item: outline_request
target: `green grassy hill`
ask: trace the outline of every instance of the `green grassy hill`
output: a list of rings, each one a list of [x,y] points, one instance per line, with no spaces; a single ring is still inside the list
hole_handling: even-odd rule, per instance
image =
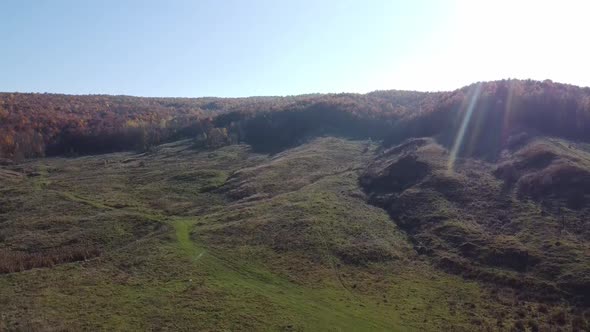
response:
[[[546,234],[559,225],[554,216],[544,215],[535,201],[518,199],[519,181],[505,186],[498,170],[521,163],[527,151],[516,153],[497,168],[483,162],[461,160],[455,173],[446,172],[447,151],[432,140],[419,140],[385,151],[369,141],[354,141],[325,137],[273,155],[257,154],[245,145],[232,145],[213,150],[196,149],[189,140],[159,146],[146,154],[122,153],[74,158],[47,158],[4,167],[0,175],[0,308],[0,330],[170,330],[397,331],[452,330],[567,329],[586,325],[583,311],[569,301],[567,284],[558,284],[585,274],[588,250],[583,233],[568,228],[560,237]],[[586,163],[586,149],[568,149],[561,140],[537,143],[576,164]],[[512,282],[523,277],[553,286],[552,298],[530,296]],[[518,217],[499,228],[496,223],[508,199]],[[535,264],[522,270],[518,262],[501,258],[526,251]],[[391,178],[375,182],[375,178],[405,174],[401,181]],[[546,274],[551,268],[561,269],[557,276]],[[390,187],[374,187],[372,183],[388,183]],[[552,227],[535,227],[540,221]],[[474,247],[466,255],[465,245]],[[382,171],[393,167],[398,173]]]

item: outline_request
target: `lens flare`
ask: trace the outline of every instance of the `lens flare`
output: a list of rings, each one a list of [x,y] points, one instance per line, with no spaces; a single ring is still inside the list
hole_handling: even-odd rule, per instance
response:
[[[513,97],[514,93],[513,82],[508,82],[508,93],[507,98],[505,103],[505,107],[503,117],[502,133],[502,137],[503,143],[507,141],[511,132],[511,124],[513,105]]]
[[[447,167],[449,172],[452,173],[453,172],[458,153],[463,143],[465,133],[470,121],[477,101],[480,95],[481,91],[481,85],[482,84],[478,83],[475,88],[470,98],[467,110],[464,116],[459,130],[456,136],[450,155]]]

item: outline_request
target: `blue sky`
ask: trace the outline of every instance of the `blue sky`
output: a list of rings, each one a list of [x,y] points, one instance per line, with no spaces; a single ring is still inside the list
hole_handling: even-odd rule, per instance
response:
[[[474,0],[426,1],[367,0],[363,1],[332,0],[277,0],[157,1],[3,0],[0,4],[0,91],[72,93],[77,94],[123,94],[143,96],[215,96],[288,95],[319,92],[365,92],[380,89],[449,90],[477,81],[510,78],[547,79],[586,86],[590,85],[590,72],[586,64],[590,56],[585,36],[590,29],[586,19],[588,6],[582,1],[478,1]]]

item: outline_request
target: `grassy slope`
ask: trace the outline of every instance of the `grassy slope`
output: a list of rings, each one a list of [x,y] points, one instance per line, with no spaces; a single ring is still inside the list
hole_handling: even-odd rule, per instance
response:
[[[449,152],[432,140],[416,140],[422,144],[405,144],[384,153],[369,167],[364,182],[372,197],[371,201],[389,210],[395,222],[406,230],[420,252],[443,268],[473,279],[485,281],[488,286],[494,288],[489,303],[512,303],[513,310],[500,310],[494,315],[507,326],[513,324],[550,330],[570,329],[577,330],[587,329],[588,309],[584,302],[587,292],[589,264],[588,237],[589,229],[584,221],[588,215],[587,204],[576,208],[567,206],[567,198],[574,189],[582,188],[572,196],[579,200],[584,199],[590,157],[584,149],[571,142],[547,138],[538,138],[506,154],[497,165],[475,160],[459,158],[450,172],[448,166]],[[530,187],[536,189],[548,187],[535,198],[522,190]],[[505,184],[503,169],[511,169],[513,181]],[[586,170],[572,182],[572,169]],[[564,175],[559,171],[564,169],[569,172]],[[393,184],[383,189],[382,184]],[[422,173],[412,170],[425,169]],[[581,182],[577,188],[574,182]]]
[[[64,247],[77,238],[98,245],[102,251],[101,256],[87,261],[0,275],[0,329],[81,329],[135,330],[140,329],[211,330],[411,330],[470,329],[475,324],[496,324],[490,312],[497,309],[486,302],[487,293],[476,284],[438,271],[416,256],[405,237],[380,209],[367,205],[357,183],[357,172],[374,153],[370,143],[330,139],[321,139],[273,157],[251,153],[246,146],[232,146],[209,152],[192,151],[187,141],[162,146],[150,154],[136,155],[127,153],[69,159],[47,159],[24,164],[22,171],[36,171],[40,175],[19,180],[1,178],[3,206],[0,216],[1,247],[10,250],[42,250]]]

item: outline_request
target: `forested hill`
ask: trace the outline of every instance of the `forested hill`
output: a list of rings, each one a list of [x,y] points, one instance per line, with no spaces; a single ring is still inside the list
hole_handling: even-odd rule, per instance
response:
[[[153,145],[181,138],[194,137],[199,144],[214,147],[240,142],[250,143],[258,151],[275,152],[300,143],[311,137],[325,135],[383,140],[388,146],[410,137],[434,136],[443,144],[451,146],[458,132],[463,128],[465,136],[471,144],[462,146],[460,153],[494,159],[502,148],[515,142],[521,137],[540,134],[589,141],[590,137],[590,89],[544,81],[503,80],[492,82],[476,83],[451,92],[428,93],[405,91],[378,91],[365,94],[319,94],[285,97],[217,98],[149,98],[99,95],[77,96],[69,95],[6,93],[0,94],[0,157],[14,159],[37,157],[48,155],[76,155],[128,150],[144,150]]]

